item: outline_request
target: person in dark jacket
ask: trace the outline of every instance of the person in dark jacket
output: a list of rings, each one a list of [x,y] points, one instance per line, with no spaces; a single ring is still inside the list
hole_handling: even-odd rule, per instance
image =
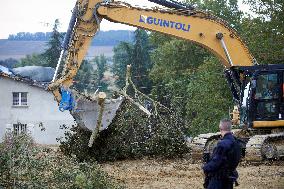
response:
[[[222,138],[214,149],[211,159],[203,166],[203,170],[206,177],[207,182],[205,182],[204,187],[208,189],[233,189],[233,183],[237,181],[238,175],[236,169],[241,158],[241,151],[240,146],[235,138],[231,132],[231,120],[227,119],[220,120],[219,128],[221,133]]]

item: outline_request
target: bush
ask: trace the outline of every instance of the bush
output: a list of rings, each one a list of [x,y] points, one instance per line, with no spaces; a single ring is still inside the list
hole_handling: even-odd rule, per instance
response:
[[[96,163],[78,163],[73,157],[69,158],[48,148],[36,146],[28,135],[15,136],[11,133],[7,133],[3,142],[0,147],[0,187],[9,188],[90,188],[103,189],[107,188],[111,189],[116,188],[122,188],[117,186],[111,182],[109,177],[105,173],[101,171]]]
[[[61,143],[60,148],[63,153],[70,156],[75,155],[81,161],[93,159],[100,161],[109,161],[134,158],[140,158],[144,156],[174,157],[181,156],[189,150],[185,143],[183,130],[185,130],[179,119],[173,112],[168,112],[159,107],[159,117],[153,117],[149,118],[142,113],[139,109],[128,101],[125,100],[112,123],[107,130],[101,131],[97,139],[95,139],[93,147],[89,149],[88,144],[91,132],[78,127],[73,127],[70,132],[66,132],[65,136],[65,140]]]

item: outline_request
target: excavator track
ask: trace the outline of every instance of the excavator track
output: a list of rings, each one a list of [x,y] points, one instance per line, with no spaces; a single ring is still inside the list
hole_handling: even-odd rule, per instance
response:
[[[256,135],[250,137],[239,135],[239,133],[243,131],[239,129],[234,129],[232,132],[236,137],[240,139],[239,142],[241,142],[242,150],[242,155],[246,161],[255,162],[259,162],[264,160],[277,159],[284,157],[284,132],[274,134],[270,134]],[[202,134],[194,138],[189,145],[192,151],[191,154],[193,161],[200,161],[205,159],[207,154],[211,155],[215,146],[220,138],[220,133],[210,133],[206,134]]]
[[[220,133],[209,133],[207,134],[201,134],[193,139],[189,146],[191,149],[191,156],[193,161],[202,161],[205,153],[210,153],[210,150],[215,147],[215,145],[220,137]]]
[[[272,159],[278,159],[282,157],[284,157],[284,132],[280,132],[282,133],[271,134],[261,135],[256,135],[250,138],[250,139],[246,145],[246,151],[245,160],[248,161],[256,161],[254,162]]]
[[[266,160],[270,160],[272,159],[276,160],[284,157],[284,132],[280,132],[282,133],[255,135],[249,138],[249,140],[245,139],[243,140],[247,142],[245,146],[245,156],[244,160],[251,162],[258,162]],[[207,134],[201,134],[193,139],[189,146],[191,149],[191,156],[193,161],[203,161],[206,154],[211,154],[218,141],[220,137],[220,133],[209,133]],[[240,130],[236,130],[232,133],[236,133]]]
[[[202,161],[206,160],[206,159],[208,155],[211,156],[215,147],[220,139],[221,135],[219,131],[215,133],[201,134],[193,139],[189,146],[191,149],[191,156],[193,161]],[[232,132],[235,136],[238,136],[238,132],[239,133],[243,130],[239,129],[233,129]],[[243,148],[244,148],[246,139],[242,139],[241,141],[243,141],[241,145],[242,147]]]

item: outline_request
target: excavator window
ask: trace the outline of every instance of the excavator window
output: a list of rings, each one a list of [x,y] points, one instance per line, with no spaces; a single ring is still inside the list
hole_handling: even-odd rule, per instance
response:
[[[264,75],[260,75],[257,79],[257,85],[255,97],[257,99],[267,99],[267,100],[271,99],[275,99],[279,98],[279,92],[278,75],[276,74],[268,74]]]
[[[259,75],[258,76],[256,80],[256,88],[254,97],[256,110],[256,114],[255,116],[256,120],[277,120],[282,119],[282,117],[280,109],[282,102],[282,97],[281,99],[282,93],[282,81],[280,76],[282,76],[282,73],[263,73]]]

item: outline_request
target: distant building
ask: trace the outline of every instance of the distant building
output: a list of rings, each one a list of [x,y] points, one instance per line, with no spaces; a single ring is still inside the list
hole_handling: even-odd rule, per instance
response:
[[[36,143],[43,144],[57,144],[56,138],[63,137],[64,135],[64,130],[60,129],[60,126],[65,125],[70,126],[74,124],[74,120],[72,116],[68,111],[64,112],[60,112],[57,104],[52,93],[46,90],[46,86],[45,84],[11,74],[2,72],[0,71],[0,142],[2,141],[5,133],[7,130],[13,131],[17,134],[24,132],[30,133],[34,139]]]

